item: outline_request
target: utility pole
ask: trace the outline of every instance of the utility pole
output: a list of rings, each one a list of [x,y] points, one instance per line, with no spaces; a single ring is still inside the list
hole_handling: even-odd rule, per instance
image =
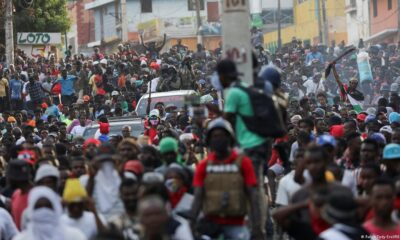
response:
[[[322,21],[324,30],[323,33],[324,33],[323,38],[324,41],[322,42],[326,45],[329,45],[328,40],[329,42],[329,29],[327,20],[326,11],[326,7],[325,0],[322,0]]]
[[[128,25],[127,21],[126,6],[126,0],[120,0],[121,10],[121,20],[122,38],[122,42],[125,43],[128,41]]]
[[[13,19],[13,5],[12,0],[6,0],[5,3],[5,11],[6,17],[5,22],[6,42],[6,59],[9,67],[10,64],[14,64],[14,46]]]
[[[223,0],[222,10],[222,26],[223,58],[227,58],[233,61],[237,64],[238,71],[244,75],[240,78],[249,85],[253,85],[252,53],[250,27],[249,0]]]
[[[319,43],[323,43],[324,42],[323,35],[322,19],[321,16],[321,5],[320,0],[317,0],[317,7],[316,5],[317,9],[317,15],[318,25],[319,39]]]
[[[199,44],[203,44],[203,38],[201,29],[202,27],[202,22],[200,12],[201,8],[201,4],[200,0],[193,0],[196,6],[196,10],[197,26],[197,43]]]
[[[278,0],[277,15],[277,24],[278,30],[277,35],[278,33],[278,50],[280,50],[282,46],[281,31],[281,0]]]

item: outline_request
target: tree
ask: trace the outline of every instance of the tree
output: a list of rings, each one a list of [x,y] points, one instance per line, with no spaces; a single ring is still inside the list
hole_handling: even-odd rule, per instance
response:
[[[66,5],[67,0],[13,0],[15,9],[14,24],[16,32],[60,32],[62,33],[68,31],[70,26],[70,19],[69,21]]]

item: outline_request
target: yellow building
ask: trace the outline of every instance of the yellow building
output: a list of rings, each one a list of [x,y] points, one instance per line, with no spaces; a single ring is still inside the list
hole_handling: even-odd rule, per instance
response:
[[[293,11],[294,24],[290,26],[283,28],[281,32],[282,45],[291,42],[293,37],[303,40],[304,45],[308,43],[312,45],[320,43],[319,39],[318,16],[320,12],[322,20],[322,11],[318,11],[321,7],[321,0],[293,0]],[[333,39],[337,43],[347,40],[346,19],[345,12],[345,0],[326,0],[326,9],[328,32],[329,44]],[[264,37],[264,41],[267,48],[273,51],[277,48],[278,35],[276,30],[265,34]]]

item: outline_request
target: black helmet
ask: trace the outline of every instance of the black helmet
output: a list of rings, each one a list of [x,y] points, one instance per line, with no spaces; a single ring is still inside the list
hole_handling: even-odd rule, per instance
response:
[[[226,131],[229,135],[232,141],[232,146],[235,142],[235,134],[233,129],[230,123],[224,119],[220,117],[211,121],[208,125],[206,135],[206,139],[205,139],[207,147],[209,144],[209,139],[212,131],[216,129],[222,129]]]

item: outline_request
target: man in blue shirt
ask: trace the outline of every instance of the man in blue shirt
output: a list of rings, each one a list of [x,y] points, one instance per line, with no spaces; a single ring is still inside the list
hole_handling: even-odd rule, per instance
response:
[[[12,110],[18,110],[16,111],[22,110],[22,94],[23,84],[22,79],[21,81],[18,73],[15,73],[9,83],[10,89],[10,94],[11,106]]]
[[[63,69],[61,73],[61,75],[62,77],[57,80],[56,83],[60,83],[61,85],[61,94],[63,106],[64,105],[70,106],[74,101],[75,97],[75,95],[74,83],[77,79],[77,77],[73,75],[67,75],[67,70],[65,69]]]
[[[316,61],[321,64],[324,64],[324,60],[322,55],[319,51],[318,53],[316,46],[314,46],[311,48],[311,52],[308,53],[306,57],[306,61],[305,62],[306,66],[310,66],[314,61]]]

